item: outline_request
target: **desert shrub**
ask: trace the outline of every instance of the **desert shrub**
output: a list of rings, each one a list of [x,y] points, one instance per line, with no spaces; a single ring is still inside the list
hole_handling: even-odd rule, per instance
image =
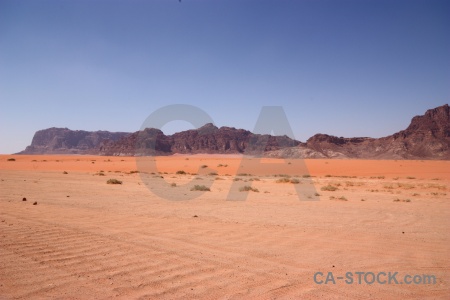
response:
[[[308,174],[307,174],[306,174],[301,177],[306,178],[308,178],[312,176]]]
[[[205,165],[202,165],[201,168],[207,168],[209,166]]]
[[[321,190],[324,191],[336,191],[338,188],[334,186],[330,185],[325,186],[321,187]]]
[[[251,191],[255,192],[259,192],[259,190],[255,188],[253,188],[250,186],[243,186],[245,187],[241,187],[239,190],[239,191],[244,192]]]
[[[416,177],[411,176],[407,176],[406,179],[416,179]]]
[[[398,187],[400,188],[407,189],[411,189],[415,188],[415,186],[411,184],[403,183],[398,183]]]
[[[319,197],[317,196],[322,196],[320,194],[316,192],[315,195],[315,196]]]
[[[328,174],[326,175],[324,176],[326,177],[332,177],[332,175]]]
[[[16,159],[14,158],[8,158],[7,161],[16,161]]]
[[[279,174],[277,175],[273,175],[276,177],[284,177],[288,178],[291,176],[287,174]]]
[[[232,180],[234,181],[242,181],[242,179],[241,178],[237,178],[237,177]]]
[[[191,187],[191,191],[210,191],[210,188],[207,187],[203,185],[195,185],[192,189]]]
[[[295,184],[301,183],[300,182],[300,180],[296,178],[294,178],[290,180],[290,183]]]
[[[237,176],[250,176],[253,174],[245,173],[238,173]]]
[[[338,198],[339,200],[344,201],[348,201],[346,197],[344,196],[342,196]]]
[[[171,183],[170,187],[171,186],[172,187],[176,187],[176,183]]]
[[[290,179],[285,177],[283,178],[281,178],[277,180],[276,179],[276,183],[289,183],[290,181]]]
[[[180,170],[175,173],[177,174],[182,174],[183,175],[187,173],[183,170]]]
[[[128,173],[131,174],[139,173],[139,171],[137,170],[133,170]]]
[[[63,174],[68,174],[68,172],[67,171],[63,171]]]
[[[109,179],[107,182],[107,184],[122,184],[122,181],[115,179]]]
[[[250,178],[249,181],[260,181],[260,179],[255,177],[256,178]]]
[[[209,175],[213,176],[217,176],[219,174],[215,172],[210,172]]]

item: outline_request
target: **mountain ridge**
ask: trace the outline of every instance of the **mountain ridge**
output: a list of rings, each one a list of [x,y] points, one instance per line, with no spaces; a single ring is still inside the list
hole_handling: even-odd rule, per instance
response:
[[[34,136],[31,145],[18,154],[85,154],[126,156],[188,154],[206,153],[263,155],[269,157],[312,158],[346,158],[379,159],[450,159],[450,106],[446,104],[435,108],[427,110],[424,115],[414,116],[407,128],[387,136],[379,138],[363,137],[338,137],[321,133],[315,134],[304,143],[286,136],[278,136],[254,134],[247,130],[224,126],[219,128],[210,123],[206,124],[199,128],[178,132],[171,135],[166,135],[159,129],[150,128],[132,133],[120,132],[72,130],[65,128],[50,128],[37,131]]]

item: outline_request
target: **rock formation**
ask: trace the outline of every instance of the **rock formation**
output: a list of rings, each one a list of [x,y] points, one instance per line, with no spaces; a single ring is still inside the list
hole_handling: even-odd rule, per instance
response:
[[[303,143],[285,136],[275,136],[254,134],[246,130],[229,127],[223,127],[219,128],[209,123],[197,129],[179,132],[172,135],[166,135],[159,129],[149,128],[133,133],[98,131],[93,132],[83,131],[73,131],[66,128],[53,128],[37,131],[33,138],[32,143],[20,154],[85,154],[135,156],[142,155],[169,155],[177,153],[189,154],[202,153],[235,154],[237,153],[273,157],[307,158],[354,158],[377,159],[450,159],[450,109],[448,104],[429,110],[422,116],[415,116],[406,129],[385,137],[379,138],[360,137],[350,138],[338,137],[325,134],[316,134]]]

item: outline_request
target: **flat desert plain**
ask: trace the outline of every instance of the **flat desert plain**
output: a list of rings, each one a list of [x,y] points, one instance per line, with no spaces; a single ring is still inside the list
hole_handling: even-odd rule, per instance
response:
[[[0,162],[0,299],[267,299],[450,299],[450,161],[406,161],[262,159],[234,156],[199,155],[146,158],[86,156],[36,156],[2,155]],[[106,184],[109,179],[118,179],[122,184]]]

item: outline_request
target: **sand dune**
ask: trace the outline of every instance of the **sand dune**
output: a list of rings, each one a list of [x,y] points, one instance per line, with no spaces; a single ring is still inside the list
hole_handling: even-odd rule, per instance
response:
[[[10,156],[0,156],[0,298],[10,299],[51,298],[76,299],[187,299],[447,299],[450,292],[449,280],[450,222],[450,161],[283,160],[234,157],[193,155],[155,158],[155,170],[145,173],[149,163],[128,157],[72,156]],[[436,284],[347,284],[342,280],[326,284],[315,283],[313,274],[333,272],[335,277],[357,272],[398,272],[397,280],[402,281],[404,275],[427,274],[436,276]],[[211,186],[209,192],[190,191],[194,184]],[[241,192],[230,187],[254,187],[258,192]],[[122,185],[105,184],[110,177],[122,180]],[[299,184],[279,183],[283,178],[298,179]],[[198,194],[196,199],[172,202],[166,198],[186,199]],[[328,186],[335,187],[334,191],[322,190]],[[229,201],[241,198],[246,195],[246,201]],[[297,191],[301,191],[303,201],[299,200]],[[182,170],[189,174],[176,174]]]

